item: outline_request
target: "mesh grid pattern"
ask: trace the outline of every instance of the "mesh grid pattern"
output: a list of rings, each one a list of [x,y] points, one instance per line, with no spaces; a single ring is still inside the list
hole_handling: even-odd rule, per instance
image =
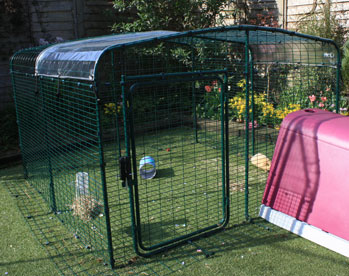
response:
[[[257,217],[269,169],[259,164],[272,159],[279,126],[283,117],[296,108],[324,107],[334,111],[337,107],[338,76],[337,51],[332,43],[284,32],[230,28],[199,31],[165,40],[158,40],[111,49],[103,54],[98,61],[94,81],[38,76],[34,74],[35,60],[43,48],[31,49],[17,53],[12,60],[12,74],[25,176],[47,202],[52,211],[84,245],[108,262],[115,260],[115,267],[122,267],[135,261],[134,241],[142,242],[143,247],[162,248],[164,243],[176,241],[211,226],[219,228],[226,211],[225,191],[229,193],[229,224],[235,226]],[[130,190],[121,186],[119,157],[130,154],[133,163],[132,178],[138,185]],[[140,159],[148,154],[154,158],[157,166],[156,178],[147,180],[140,178],[138,168]],[[130,210],[133,203],[136,208],[134,222]],[[136,239],[132,231],[132,222],[138,232]],[[85,182],[79,180],[78,175],[88,176]],[[313,94],[317,101],[308,100]],[[174,75],[166,78],[160,74]],[[131,80],[125,83],[123,77]],[[257,162],[251,162],[255,155]],[[221,98],[223,90],[226,96]],[[223,84],[216,80],[224,80]]]

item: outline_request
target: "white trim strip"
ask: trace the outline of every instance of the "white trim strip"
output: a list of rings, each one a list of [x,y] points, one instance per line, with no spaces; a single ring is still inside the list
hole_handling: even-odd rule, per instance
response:
[[[295,218],[276,210],[262,204],[260,210],[259,216],[276,225],[291,232],[338,253],[343,255],[349,258],[349,241],[346,240],[332,234],[326,232],[316,227],[303,222],[296,219]]]

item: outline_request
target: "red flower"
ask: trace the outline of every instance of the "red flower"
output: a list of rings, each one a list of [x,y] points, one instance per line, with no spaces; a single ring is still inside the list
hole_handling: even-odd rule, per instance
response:
[[[327,101],[327,97],[321,97],[321,99],[324,103],[325,102]]]
[[[170,152],[170,148],[167,148],[166,151],[169,152]]]
[[[316,100],[316,96],[314,95],[310,96],[309,97],[310,101],[313,102]]]
[[[209,93],[212,91],[212,87],[208,85],[206,85],[205,88],[206,92]]]
[[[249,129],[256,128],[260,127],[259,126],[257,121],[255,120],[253,124],[251,123],[253,122],[249,122]],[[246,129],[245,125],[244,128],[245,129]]]
[[[324,103],[322,101],[320,104],[319,102],[319,107],[324,107]]]

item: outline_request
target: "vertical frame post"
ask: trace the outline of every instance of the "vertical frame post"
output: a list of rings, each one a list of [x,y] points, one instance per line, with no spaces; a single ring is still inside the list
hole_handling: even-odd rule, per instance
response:
[[[195,82],[193,80],[192,85],[192,100],[193,118],[193,125],[195,133],[195,143],[198,143],[198,138],[197,121],[196,104],[195,86]],[[192,68],[192,72],[194,72],[195,68],[194,61],[195,57],[194,53],[194,49],[193,46],[191,52]]]
[[[115,120],[116,120],[115,124],[116,130],[116,140],[118,148],[118,156],[120,159],[121,155],[121,149],[120,136],[119,125],[119,121],[118,123],[119,118],[117,110],[117,102],[116,93],[116,89],[115,84],[116,86],[115,71],[115,64],[114,60],[115,58],[114,51],[111,51],[111,57],[112,75],[112,87],[113,99],[116,106]]]
[[[50,150],[50,145],[48,135],[47,117],[47,113],[46,109],[47,107],[42,88],[42,83],[40,80],[39,84],[41,84],[37,88],[41,96],[42,114],[44,121],[44,130],[45,148],[46,146],[45,151],[48,161],[48,167],[50,179],[49,188],[51,208],[54,213],[56,213],[57,212],[56,201],[54,183],[52,167],[52,162]],[[38,84],[38,79],[37,82]]]
[[[19,117],[18,106],[16,89],[16,85],[14,73],[13,62],[14,58],[22,51],[15,53],[12,57],[10,61],[10,68],[11,80],[13,92],[14,101],[16,113],[16,121],[18,129],[19,144],[21,151],[22,158],[23,174],[25,179],[28,178],[28,173],[25,155],[23,151],[23,140],[21,127],[21,123]]]
[[[225,133],[225,184],[225,194],[223,194],[225,199],[224,205],[226,217],[230,218],[230,192],[229,194],[230,189],[229,182],[230,184],[229,173],[229,117],[228,96],[228,76],[226,73],[224,76],[224,80],[222,89],[222,93],[224,93],[224,99],[223,103],[224,107],[224,111]]]
[[[340,108],[339,104],[340,98],[340,85],[341,67],[341,58],[340,51],[337,45],[335,43],[335,46],[337,50],[337,60],[336,77],[336,92],[335,90],[336,96],[336,113],[339,113],[339,108]]]
[[[131,181],[128,177],[126,180],[126,187],[128,188],[129,194],[129,198],[130,202],[129,202],[131,217],[131,225],[133,244],[134,251],[138,254],[139,252],[137,244],[138,244],[138,232],[136,223],[135,208],[134,196],[132,183],[129,182]],[[129,103],[128,103],[126,91],[125,86],[125,75],[122,75],[120,84],[121,84],[122,97],[123,105],[123,109],[124,131],[125,140],[126,156],[130,158],[131,158],[130,149],[129,137],[128,132],[128,120],[129,116],[128,113],[128,109]]]
[[[254,91],[254,81],[253,83],[254,77],[254,68],[252,52],[250,48],[249,47],[249,51],[250,61],[249,59],[250,65],[250,80],[251,84],[250,88],[251,94],[251,111],[252,109],[251,116],[252,128],[251,132],[252,146],[252,155],[256,154],[255,153],[255,110]]]
[[[114,264],[115,262],[113,252],[112,240],[109,209],[108,201],[108,197],[106,181],[105,166],[104,155],[102,135],[101,123],[101,117],[99,105],[98,88],[97,84],[95,81],[94,86],[96,98],[95,99],[95,108],[97,116],[97,126],[98,138],[99,152],[99,156],[101,176],[102,188],[103,192],[104,206],[104,210],[106,222],[107,238],[110,267],[114,269]],[[91,86],[92,90],[93,88],[92,84]]]
[[[246,220],[249,220],[249,214],[248,210],[249,202],[249,189],[248,191],[249,185],[249,108],[250,110],[249,103],[250,94],[249,92],[250,88],[249,79],[249,61],[250,63],[249,56],[249,30],[244,31],[246,35],[245,42],[245,67],[244,71],[246,84],[245,85],[245,99],[246,103],[245,104],[246,108],[245,113],[245,216]]]
[[[213,70],[204,72],[194,72],[146,75],[140,76],[132,76],[128,77],[124,75],[121,78],[122,90],[124,109],[123,111],[125,132],[127,133],[127,149],[126,151],[130,158],[132,165],[132,175],[128,173],[128,185],[130,201],[130,205],[132,228],[131,226],[134,249],[138,255],[146,257],[156,254],[205,235],[216,232],[224,228],[227,224],[229,220],[229,187],[226,183],[227,171],[227,165],[226,161],[228,154],[227,128],[224,128],[228,122],[227,112],[225,112],[228,106],[225,92],[227,84],[227,74],[226,70],[215,71]],[[220,95],[221,136],[220,136],[222,163],[222,197],[223,195],[222,203],[225,205],[223,211],[223,218],[217,223],[177,237],[159,242],[149,246],[145,246],[142,240],[140,206],[137,178],[136,155],[136,148],[133,121],[133,97],[139,87],[152,86],[157,83],[174,83],[187,81],[191,82],[195,80],[216,80],[216,78],[205,76],[202,74],[211,74],[216,73],[217,79],[221,85],[222,91]],[[225,74],[224,82],[218,74]],[[184,77],[179,80],[172,79],[174,77]],[[148,78],[154,78],[154,81],[149,81]],[[170,76],[171,79],[165,79]],[[146,81],[141,82],[142,79]]]
[[[224,128],[226,127],[225,122],[226,117],[225,114],[225,91],[226,75],[225,75],[223,83],[221,85],[220,102],[221,106],[220,110],[221,126],[221,146],[222,166],[222,182],[223,190],[222,188],[223,210],[223,217],[226,217],[226,205],[225,207],[226,199],[226,185],[230,186],[228,185],[226,181],[226,172],[225,174],[226,166],[225,168],[226,162],[226,151],[225,134],[226,134]]]

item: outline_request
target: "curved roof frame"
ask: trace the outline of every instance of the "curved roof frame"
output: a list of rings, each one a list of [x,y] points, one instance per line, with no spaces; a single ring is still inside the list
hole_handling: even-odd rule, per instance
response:
[[[35,69],[35,75],[41,75],[62,78],[71,78],[94,81],[99,61],[106,52],[119,48],[139,45],[157,41],[179,40],[188,37],[194,37],[219,41],[246,44],[247,38],[249,46],[254,45],[268,45],[270,37],[276,40],[279,34],[280,39],[279,44],[298,41],[302,42],[313,41],[325,43],[332,45],[337,50],[337,63],[340,63],[340,52],[339,48],[333,40],[313,36],[277,28],[248,25],[239,25],[235,26],[226,26],[196,30],[183,32],[161,31],[134,33],[114,35],[80,40],[52,45],[41,52],[36,60]]]

